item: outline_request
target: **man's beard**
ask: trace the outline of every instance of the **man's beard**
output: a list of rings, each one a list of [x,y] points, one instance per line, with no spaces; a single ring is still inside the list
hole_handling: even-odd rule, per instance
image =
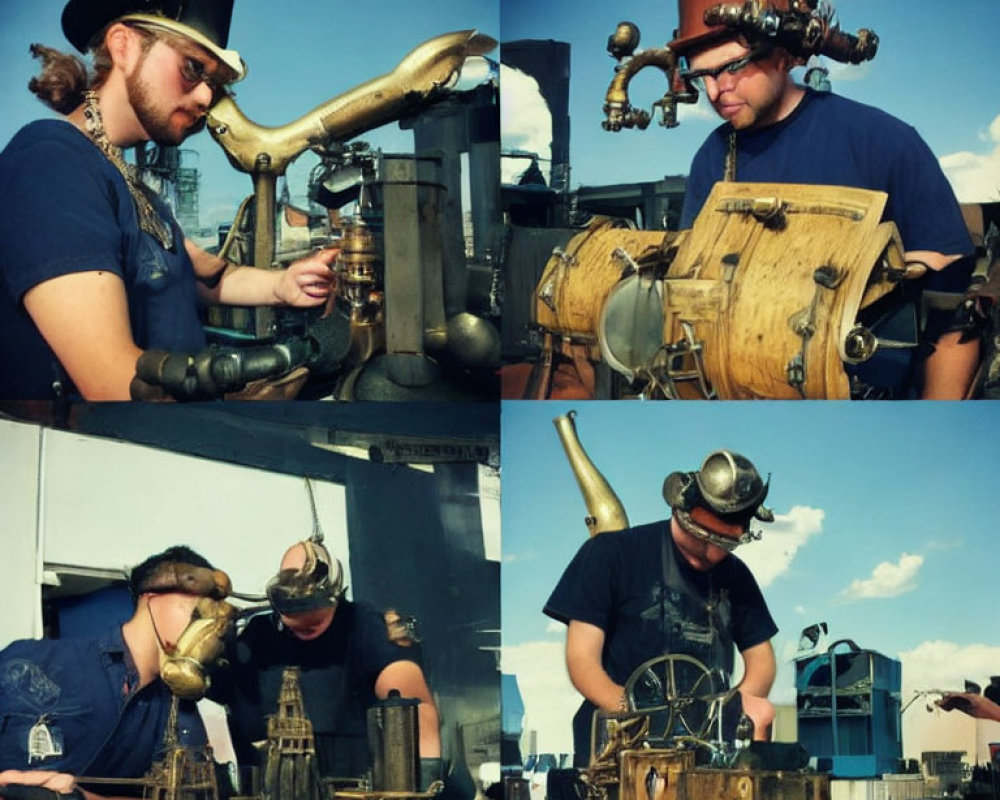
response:
[[[175,146],[180,144],[189,136],[202,130],[206,123],[206,116],[200,116],[196,122],[178,132],[171,123],[172,112],[165,112],[157,107],[153,99],[153,93],[148,84],[140,77],[142,68],[138,68],[125,78],[128,100],[142,127],[148,135],[150,140],[161,146]]]

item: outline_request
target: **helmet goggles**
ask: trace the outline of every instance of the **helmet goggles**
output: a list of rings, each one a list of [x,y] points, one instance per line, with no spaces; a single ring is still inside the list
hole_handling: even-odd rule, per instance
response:
[[[735,537],[716,532],[704,527],[694,520],[689,511],[678,508],[674,508],[673,513],[681,527],[688,534],[699,540],[720,548],[730,553],[739,546],[762,538],[762,531],[749,529],[748,521],[743,522],[744,531],[740,536]]]
[[[344,593],[342,568],[339,561],[332,558],[323,546],[308,539],[302,543],[306,552],[306,561],[300,569],[291,568],[281,569],[267,584],[266,593],[272,608],[280,614],[296,614],[324,607],[335,607]]]
[[[770,477],[765,481],[748,458],[728,450],[719,450],[709,454],[697,472],[673,472],[664,481],[663,496],[682,528],[696,538],[730,552],[738,546],[761,538],[761,532],[749,528],[752,519],[771,523],[774,519],[773,512],[762,504],[768,494]],[[740,536],[730,536],[708,529],[692,518],[691,511],[698,506],[712,514],[727,525],[739,527],[743,532]]]

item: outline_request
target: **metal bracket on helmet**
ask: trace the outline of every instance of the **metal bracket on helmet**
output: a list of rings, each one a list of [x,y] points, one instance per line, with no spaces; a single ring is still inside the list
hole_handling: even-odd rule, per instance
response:
[[[769,42],[786,50],[794,56],[805,59],[815,55],[826,56],[840,62],[856,64],[873,59],[877,52],[879,41],[878,35],[869,29],[861,29],[854,35],[841,31],[832,7],[827,3],[820,4],[815,0],[790,0],[788,10],[784,11],[757,0],[747,0],[741,3],[721,3],[705,10],[704,21],[708,26],[725,26],[751,40]]]
[[[323,544],[324,535],[319,522],[311,480],[304,477],[312,519],[312,532],[309,538],[299,542],[305,552],[305,561],[299,569],[286,568],[281,570],[268,583],[266,590],[267,597],[273,609],[281,614],[294,614],[322,607],[336,606],[345,591],[343,584],[343,570],[340,561],[332,556]]]
[[[324,546],[311,537],[301,542],[306,554],[305,564],[299,569],[284,568],[268,582],[266,593],[272,608],[280,614],[294,614],[322,607],[336,606],[344,592],[342,567],[338,559],[332,557]]]
[[[769,489],[770,474],[764,481],[753,464],[745,456],[726,450],[718,450],[708,455],[698,472],[672,472],[664,481],[662,492],[665,500],[686,531],[697,537],[730,551],[738,545],[761,538],[761,532],[749,530],[748,524],[751,517],[766,522],[774,521],[773,512],[763,505]],[[701,507],[724,519],[738,518],[747,530],[738,538],[724,536],[704,528],[691,518],[690,511],[696,507]]]

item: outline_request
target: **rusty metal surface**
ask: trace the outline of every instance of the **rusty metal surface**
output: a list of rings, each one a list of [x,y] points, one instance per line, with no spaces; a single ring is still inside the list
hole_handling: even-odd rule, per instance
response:
[[[683,796],[678,794],[680,783],[680,776],[694,769],[694,750],[634,750],[621,753],[620,786],[620,800],[683,800]]]
[[[879,224],[886,195],[861,189],[804,185],[717,183],[668,271],[664,300],[664,342],[683,340],[682,323],[693,327],[697,340],[704,342],[705,371],[721,399],[776,398],[847,399],[850,387],[843,366],[843,341],[861,306],[888,292],[894,285],[880,271],[882,253],[899,236],[892,224]],[[788,372],[796,362],[802,371],[801,385],[793,385]]]
[[[691,750],[667,749],[626,750],[620,754],[619,800],[830,800],[830,778],[827,774],[746,770],[729,770],[695,766],[695,752]]]
[[[637,230],[622,226],[621,221],[604,218],[595,221],[570,241],[564,250],[557,249],[547,264],[535,292],[533,321],[545,329],[562,336],[576,337],[582,340],[596,343],[600,311],[608,295],[630,264],[614,254],[620,248],[637,261],[647,254],[660,250],[676,235],[660,231]]]
[[[677,800],[830,800],[830,776],[819,774],[698,769],[678,775]]]

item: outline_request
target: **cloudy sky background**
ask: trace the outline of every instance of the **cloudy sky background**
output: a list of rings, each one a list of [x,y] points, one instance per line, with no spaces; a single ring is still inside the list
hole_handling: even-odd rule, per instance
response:
[[[1000,437],[992,403],[645,403],[620,401],[578,403],[578,432],[583,445],[622,500],[633,525],[667,517],[661,494],[662,480],[671,470],[696,470],[707,453],[722,446],[747,455],[773,481],[767,503],[777,515],[760,540],[737,550],[758,579],[780,631],[774,641],[780,671],[771,698],[776,703],[795,703],[793,660],[802,628],[825,620],[832,641],[851,638],[859,646],[903,661],[903,703],[923,689],[961,689],[966,677],[985,685],[1000,672],[1000,642],[994,622],[998,598],[995,516],[990,506],[1000,468]],[[517,674],[527,708],[526,727],[537,730],[540,752],[570,750],[569,721],[580,700],[568,682],[563,661],[564,628],[540,612],[565,565],[587,537],[584,504],[551,420],[574,406],[553,402],[508,402],[503,405],[503,671]],[[904,713],[904,750],[912,758],[929,749],[973,750],[1000,739],[1000,723],[976,723],[959,713],[929,712],[920,700]]]
[[[990,85],[999,63],[994,33],[1000,28],[1000,4],[993,0],[960,0],[952,5],[910,3],[905,0],[835,0],[842,28],[851,32],[867,26],[881,37],[876,59],[856,67],[825,60],[835,92],[883,109],[915,126],[937,155],[961,202],[1000,200],[1000,95]],[[662,0],[621,0],[615,3],[581,3],[576,0],[501,0],[501,40],[552,39],[571,43],[571,186],[655,180],[663,176],[687,174],[693,153],[719,121],[704,99],[696,106],[680,106],[680,127],[668,130],[653,124],[645,131],[604,132],[601,128],[603,97],[616,64],[605,51],[607,37],[622,19],[638,24],[644,48],[663,46],[671,38],[676,22],[675,3]],[[533,80],[524,76],[513,79],[502,76],[503,145],[543,153],[546,158],[551,136],[538,109]],[[632,80],[632,104],[649,110],[666,88],[661,72],[648,68]],[[504,171],[508,181],[527,166],[524,160],[506,160]]]

